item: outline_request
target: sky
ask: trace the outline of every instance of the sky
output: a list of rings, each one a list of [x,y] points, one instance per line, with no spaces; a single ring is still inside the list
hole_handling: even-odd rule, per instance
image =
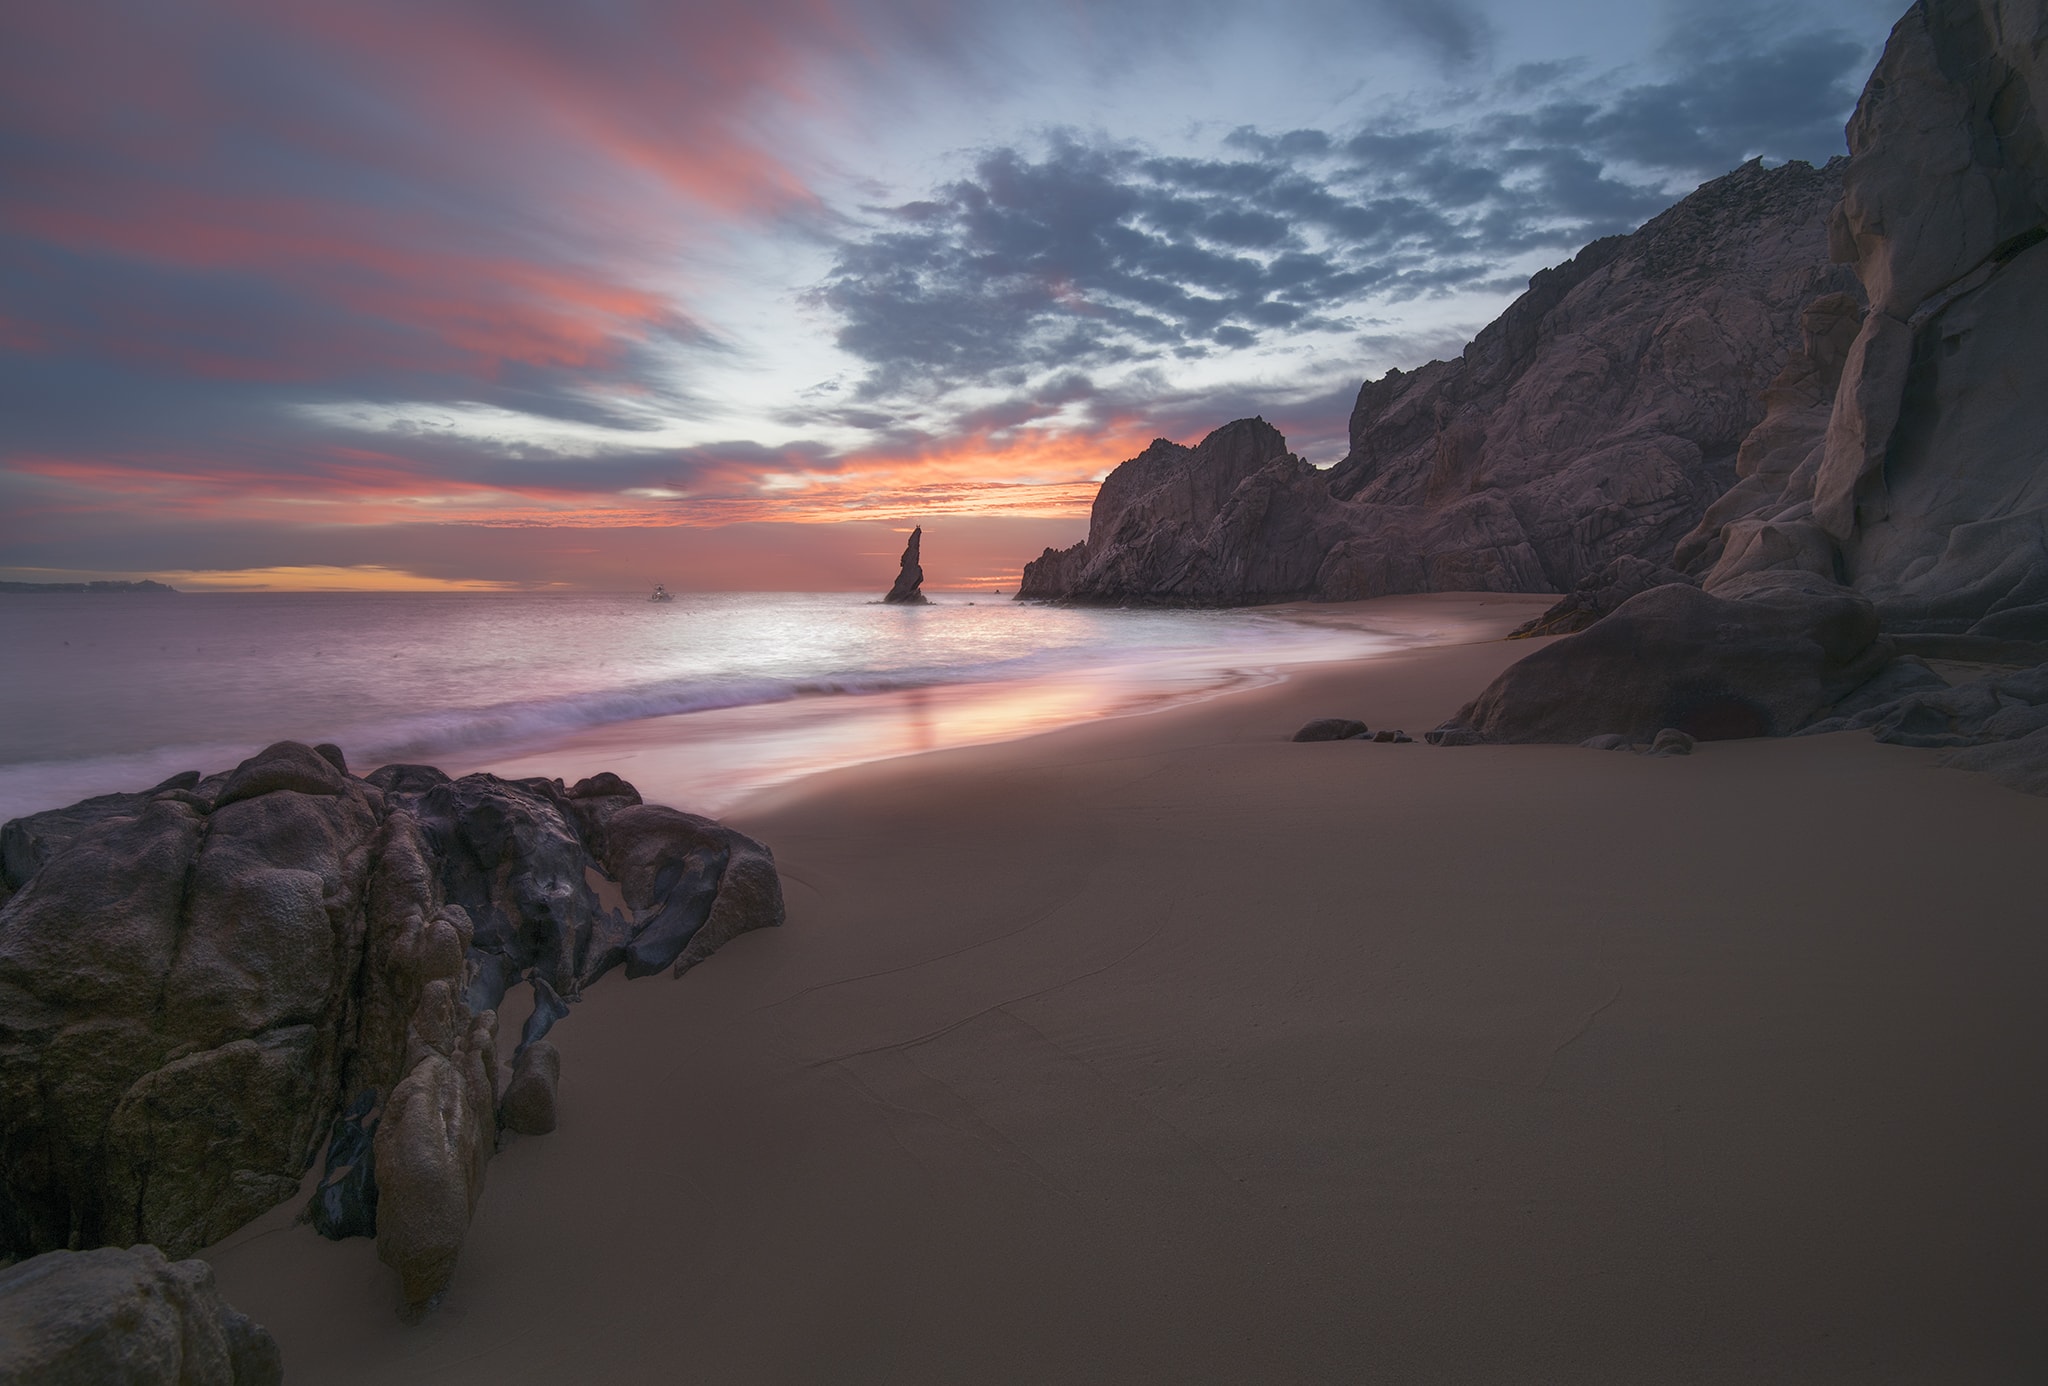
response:
[[[1311,463],[1336,463],[1359,382],[1456,352],[1543,268],[1751,158],[1823,160],[1844,151],[1842,126],[1903,0],[1169,0],[744,0],[12,0],[0,9],[0,579],[159,577],[183,587],[885,589],[909,526],[923,524],[930,586],[1012,590],[1023,561],[1083,536],[1096,481],[1156,436],[1190,443],[1229,419],[1263,413]]]

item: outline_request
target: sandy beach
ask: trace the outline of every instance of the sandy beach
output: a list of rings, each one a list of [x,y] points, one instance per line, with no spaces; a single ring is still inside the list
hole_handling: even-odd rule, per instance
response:
[[[1314,618],[1440,625],[1446,639],[1190,706],[835,771],[751,798],[722,816],[773,847],[786,882],[787,927],[743,937],[682,980],[604,981],[554,1033],[564,1058],[559,1131],[511,1141],[493,1163],[452,1290],[426,1323],[405,1326],[371,1241],[324,1242],[281,1210],[208,1252],[228,1300],[276,1333],[291,1382],[1997,1382],[2036,1379],[2046,1367],[2048,1040],[2040,877],[2048,804],[1862,735],[1706,744],[1691,758],[1652,759],[1567,748],[1288,743],[1304,719],[1344,714],[1420,736],[1531,647],[1497,639],[1549,598],[1428,596],[1321,609]]]

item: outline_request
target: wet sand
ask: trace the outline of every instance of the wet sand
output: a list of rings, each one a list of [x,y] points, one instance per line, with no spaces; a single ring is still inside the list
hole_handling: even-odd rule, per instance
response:
[[[1530,647],[1493,640],[1543,601],[1431,597],[1329,609],[1316,619],[1417,619],[1464,632],[1464,642],[1389,654],[1198,705],[834,771],[743,802],[726,819],[771,844],[786,875],[788,926],[744,937],[680,981],[605,979],[559,1028],[562,1128],[510,1142],[494,1162],[454,1287],[426,1324],[404,1326],[370,1241],[328,1244],[276,1213],[210,1252],[227,1298],[276,1332],[295,1382],[1986,1382],[2036,1379],[2046,1361],[2048,1017],[2040,868],[2048,805],[1860,735],[1715,745],[1669,760],[1557,748],[1288,743],[1308,716],[1347,715],[1420,734]]]

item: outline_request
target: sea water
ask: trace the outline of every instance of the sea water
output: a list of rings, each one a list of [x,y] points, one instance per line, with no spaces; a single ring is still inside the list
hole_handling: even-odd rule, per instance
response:
[[[1026,735],[1067,723],[1159,707],[1274,678],[1288,665],[1363,655],[1404,642],[1397,636],[1302,622],[1268,611],[1099,610],[939,595],[929,607],[890,607],[861,594],[682,594],[665,604],[634,594],[0,594],[0,820],[95,794],[147,787],[181,770],[219,771],[279,738],[339,744],[358,773],[394,760],[567,777],[611,767],[675,803],[714,813],[760,787],[879,757]]]

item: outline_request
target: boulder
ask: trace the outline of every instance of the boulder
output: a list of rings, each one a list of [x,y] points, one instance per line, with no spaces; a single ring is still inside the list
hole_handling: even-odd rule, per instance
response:
[[[560,1055],[554,1045],[542,1040],[523,1047],[515,1057],[512,1074],[499,1106],[499,1123],[505,1130],[520,1134],[537,1135],[553,1132],[557,1124],[556,1095],[560,1072]]]
[[[279,742],[221,776],[184,776],[143,793],[105,796],[0,827],[0,1113],[0,1257],[148,1240],[182,1257],[294,1195],[323,1144],[328,1155],[308,1216],[328,1236],[374,1235],[415,1310],[446,1286],[497,1135],[496,1008],[510,984],[527,980],[536,998],[524,1045],[530,1052],[583,988],[644,935],[654,970],[692,966],[737,932],[782,922],[780,884],[766,847],[707,820],[648,805],[616,775],[597,776],[568,791],[556,780],[452,779],[428,766],[388,766],[358,780],[338,751]],[[623,862],[633,921],[602,905],[592,884]]]
[[[1290,738],[1295,742],[1318,742],[1360,738],[1369,735],[1365,722],[1343,718],[1320,718],[1306,723]]]
[[[1691,584],[1694,580],[1677,570],[1630,555],[1621,555],[1580,581],[1577,587],[1549,609],[1509,633],[1507,638],[1512,639],[1568,634],[1584,629],[1618,609],[1627,599],[1654,587],[1677,583]]]
[[[1692,754],[1697,740],[1686,732],[1673,728],[1666,728],[1657,733],[1647,753],[1657,756],[1683,756]]]
[[[496,1141],[495,1014],[473,1015],[456,1007],[452,991],[442,991],[427,1011],[433,1020],[413,1037],[421,1052],[392,1093],[373,1140],[378,1188],[377,1241],[379,1259],[398,1274],[403,1313],[410,1319],[429,1309],[451,1280]]]
[[[1625,736],[1610,733],[1593,736],[1580,743],[1582,748],[1606,751],[1632,751],[1636,749],[1635,743]]]
[[[279,1386],[283,1379],[281,1354],[271,1334],[220,1299],[211,1265],[199,1260],[169,1261],[152,1245],[128,1249],[56,1250],[38,1255],[0,1271],[0,1386]]]
[[[1918,662],[1902,659],[1802,730],[1805,735],[1869,728],[1879,742],[1938,749],[1962,748],[2025,739],[2048,725],[2048,663],[2032,669],[1990,675],[1952,687],[1927,669],[1923,675],[1915,671]]]
[[[1942,763],[1952,768],[1983,772],[2008,787],[2030,794],[2048,795],[2048,728],[2041,728],[2017,740],[1989,743],[1951,752],[1942,758]]]
[[[677,976],[741,933],[782,923],[785,908],[772,856],[764,845],[704,818],[660,806],[644,805],[622,810],[609,819],[601,845],[600,860],[640,922],[634,940],[643,974],[671,964]],[[633,961],[628,961],[628,975],[635,975]]]
[[[1823,708],[1866,681],[1891,655],[1868,601],[1816,579],[1808,583],[1755,584],[1736,601],[1678,583],[1635,596],[1605,620],[1533,653],[1504,671],[1481,695],[1428,737],[1438,745],[1514,742],[1582,743],[1607,734],[1650,744],[1667,727],[1699,740],[1790,734]]]
[[[1527,291],[1457,357],[1363,384],[1351,418],[1349,454],[1327,473],[1308,466],[1262,418],[1233,421],[1190,448],[1162,439],[1111,472],[1097,496],[1086,541],[1028,564],[1019,597],[1096,603],[1226,605],[1301,599],[1347,600],[1414,591],[1571,591],[1622,556],[1664,566],[1676,544],[1738,477],[1738,449],[1767,412],[1761,396],[1802,342],[1802,308],[1829,292],[1861,307],[1854,275],[1828,262],[1828,216],[1840,193],[1841,165],[1764,167],[1754,161],[1703,187],[1631,235],[1597,240],[1564,265],[1537,273]]]

